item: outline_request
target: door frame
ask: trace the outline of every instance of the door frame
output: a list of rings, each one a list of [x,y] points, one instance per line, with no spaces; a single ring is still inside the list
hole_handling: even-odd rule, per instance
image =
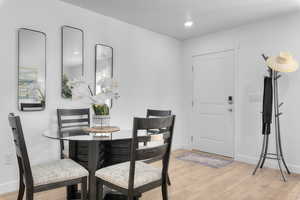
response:
[[[210,51],[206,51],[196,54],[192,55],[191,60],[192,58],[191,72],[192,70],[192,103],[193,105],[194,99],[194,72],[193,70],[194,66],[194,62],[193,60],[195,57],[202,56],[219,53],[227,52],[232,51],[234,55],[234,75],[233,73],[234,79],[234,93],[233,95],[234,99],[234,103],[233,110],[234,108],[233,117],[233,132],[234,130],[233,137],[234,148],[233,153],[233,159],[236,159],[238,156],[238,147],[240,135],[239,136],[240,124],[240,99],[239,90],[240,92],[239,79],[238,61],[239,53],[239,45],[235,46],[237,47],[230,48],[218,49]],[[193,112],[193,106],[192,104],[191,107],[191,112]],[[192,142],[192,149],[196,147],[195,146]],[[191,132],[191,136],[193,136],[192,134]],[[193,129],[192,132],[194,132]]]

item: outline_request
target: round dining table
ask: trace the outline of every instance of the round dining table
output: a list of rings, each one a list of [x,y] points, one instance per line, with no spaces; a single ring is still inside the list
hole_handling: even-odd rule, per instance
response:
[[[89,200],[96,200],[97,196],[96,180],[95,173],[98,169],[108,166],[123,162],[129,161],[130,157],[130,149],[132,138],[132,130],[121,130],[118,132],[103,134],[98,135],[93,133],[88,133],[82,129],[71,129],[68,131],[64,131],[63,136],[59,136],[59,134],[55,131],[48,130],[43,133],[43,136],[50,139],[61,141],[68,141],[69,145],[69,153],[68,157],[73,160],[84,166],[89,172],[89,176],[88,183],[89,181],[88,194]],[[69,186],[68,189],[68,200],[76,198],[76,186]],[[139,133],[139,137],[143,140],[150,141],[152,137],[149,137],[146,132]]]

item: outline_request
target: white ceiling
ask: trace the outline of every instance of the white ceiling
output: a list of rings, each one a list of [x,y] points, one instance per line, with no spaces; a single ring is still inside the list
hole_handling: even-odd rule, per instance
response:
[[[104,15],[112,17],[144,28],[180,39],[185,39],[231,27],[232,27],[277,15],[283,14],[296,11],[300,8],[300,0],[62,0],[64,1],[85,8],[95,11]],[[192,19],[194,22],[194,26],[189,29],[184,28],[183,24],[188,19]]]

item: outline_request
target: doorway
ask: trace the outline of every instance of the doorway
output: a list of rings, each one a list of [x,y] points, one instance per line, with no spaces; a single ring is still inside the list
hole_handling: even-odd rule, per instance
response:
[[[234,102],[235,104],[234,91],[235,57],[234,50],[226,50],[226,51],[204,54],[193,57],[193,96],[192,119],[192,137],[193,147],[201,151],[217,154],[230,157],[234,157]]]

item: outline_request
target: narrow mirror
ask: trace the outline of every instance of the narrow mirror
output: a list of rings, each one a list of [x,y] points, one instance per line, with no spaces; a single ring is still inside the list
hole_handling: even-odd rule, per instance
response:
[[[39,31],[22,28],[18,30],[18,107],[20,111],[39,111],[45,109],[46,101],[46,34]]]
[[[82,30],[80,29],[68,26],[63,26],[62,29],[62,97],[65,98],[72,98],[72,91],[70,86],[70,82],[76,80],[80,79],[83,75],[84,69],[83,59],[84,51],[83,53],[84,43],[84,35]]]
[[[112,47],[100,44],[96,44],[95,47],[96,62],[95,63],[95,90],[96,94],[100,93],[101,89],[101,83],[100,85],[101,80],[105,79],[106,78],[113,78],[113,49]],[[112,100],[107,100],[106,104],[110,107],[112,106]]]

